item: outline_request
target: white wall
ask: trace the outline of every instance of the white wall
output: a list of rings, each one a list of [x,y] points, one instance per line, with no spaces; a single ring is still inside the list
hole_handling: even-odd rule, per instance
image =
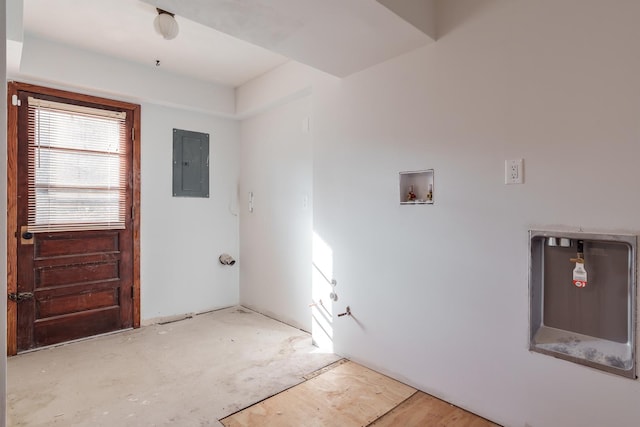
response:
[[[528,351],[528,229],[550,226],[589,231],[623,231],[640,233],[640,200],[637,196],[640,120],[640,59],[638,52],[640,3],[635,1],[567,0],[448,0],[439,2],[439,41],[335,83],[317,78],[312,93],[314,230],[332,249],[340,299],[334,310],[350,305],[354,316],[335,319],[335,351],[508,426],[637,426],[640,419],[640,383]],[[435,168],[435,206],[398,206],[398,171]],[[525,185],[504,185],[504,159],[525,158]],[[265,281],[274,294],[280,292],[276,284]]]
[[[238,304],[238,266],[221,266],[217,257],[225,251],[237,258],[239,254],[238,241],[239,226],[235,201],[238,183],[239,125],[236,121],[149,104],[142,104],[141,190],[141,312],[143,320],[209,310]],[[172,197],[172,128],[208,133],[210,137],[210,198],[194,198]]]
[[[55,84],[65,84],[87,91],[115,96],[137,102],[148,102],[193,111],[209,113],[231,118],[235,113],[235,93],[232,87],[201,81],[167,72],[152,65],[146,66],[94,52],[25,34],[18,74],[8,77],[24,80],[34,80]]]
[[[310,94],[312,82],[312,76],[317,75],[329,76],[310,67],[293,61],[289,61],[272,70],[236,88],[235,95],[236,115],[240,118],[248,118],[274,107],[285,104],[302,96]]]
[[[312,169],[310,133],[303,131],[303,124],[310,115],[308,95],[281,106],[276,107],[243,121],[241,127],[241,182],[239,198],[241,207],[240,270],[240,300],[241,304],[300,328],[309,331],[311,326],[311,313],[308,305],[311,301]],[[248,210],[248,192],[254,193],[253,213]]]
[[[234,115],[235,109],[235,90],[231,88],[185,78],[161,71],[26,35],[20,71],[9,76],[17,80],[140,103],[142,107],[141,133],[141,316],[143,324],[170,317],[234,305],[239,302],[238,267],[222,267],[217,260],[222,251],[237,257],[239,252],[239,225],[235,203],[239,171],[239,122],[221,117]],[[172,197],[172,128],[210,133],[210,197],[201,199]]]

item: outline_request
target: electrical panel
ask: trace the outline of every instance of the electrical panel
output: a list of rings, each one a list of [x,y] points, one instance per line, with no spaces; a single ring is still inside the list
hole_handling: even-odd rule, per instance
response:
[[[173,197],[209,197],[209,134],[177,129],[173,129]]]

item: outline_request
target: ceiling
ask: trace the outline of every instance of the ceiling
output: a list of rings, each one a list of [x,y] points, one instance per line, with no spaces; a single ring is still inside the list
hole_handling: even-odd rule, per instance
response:
[[[435,0],[142,0],[159,7],[252,43],[338,77],[344,77],[429,43],[435,39]]]
[[[66,44],[147,65],[152,68],[159,59],[161,69],[202,80],[236,87],[289,60],[283,56],[177,15],[176,19],[180,29],[179,35],[173,40],[165,40],[153,30],[153,20],[157,14],[155,6],[136,0],[24,0],[24,34],[53,40]]]
[[[236,87],[292,59],[339,77],[344,77],[433,41],[434,35],[430,33],[434,0],[404,0],[401,4],[386,0],[54,0],[24,0],[23,25],[26,44],[30,36],[48,39],[83,49],[155,67],[158,59],[161,69],[205,81]],[[181,31],[174,40],[165,40],[153,30],[153,21],[157,14],[156,6],[175,13]]]

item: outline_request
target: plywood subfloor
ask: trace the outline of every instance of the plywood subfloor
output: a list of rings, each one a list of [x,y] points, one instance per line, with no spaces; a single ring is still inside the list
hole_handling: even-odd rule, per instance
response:
[[[226,418],[220,421],[227,427],[256,426],[266,427],[333,426],[347,427],[352,426],[366,426],[395,407],[415,393],[415,389],[353,362],[346,362],[303,383]]]
[[[493,427],[498,425],[455,406],[352,362],[346,360],[337,362],[307,377],[307,381],[270,398],[221,420],[222,424],[227,427],[297,427],[301,426],[310,427],[374,427],[432,427]]]
[[[372,427],[396,427],[400,426],[407,427],[420,427],[424,426],[437,427],[493,427],[498,425],[469,412],[434,397],[419,391],[417,392],[404,402],[382,417],[371,424]]]

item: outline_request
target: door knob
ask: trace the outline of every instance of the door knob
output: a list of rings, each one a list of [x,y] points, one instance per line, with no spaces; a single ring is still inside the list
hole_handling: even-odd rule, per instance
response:
[[[22,225],[20,228],[20,243],[23,245],[33,245],[35,240],[34,237],[34,233],[28,231],[27,225]]]

